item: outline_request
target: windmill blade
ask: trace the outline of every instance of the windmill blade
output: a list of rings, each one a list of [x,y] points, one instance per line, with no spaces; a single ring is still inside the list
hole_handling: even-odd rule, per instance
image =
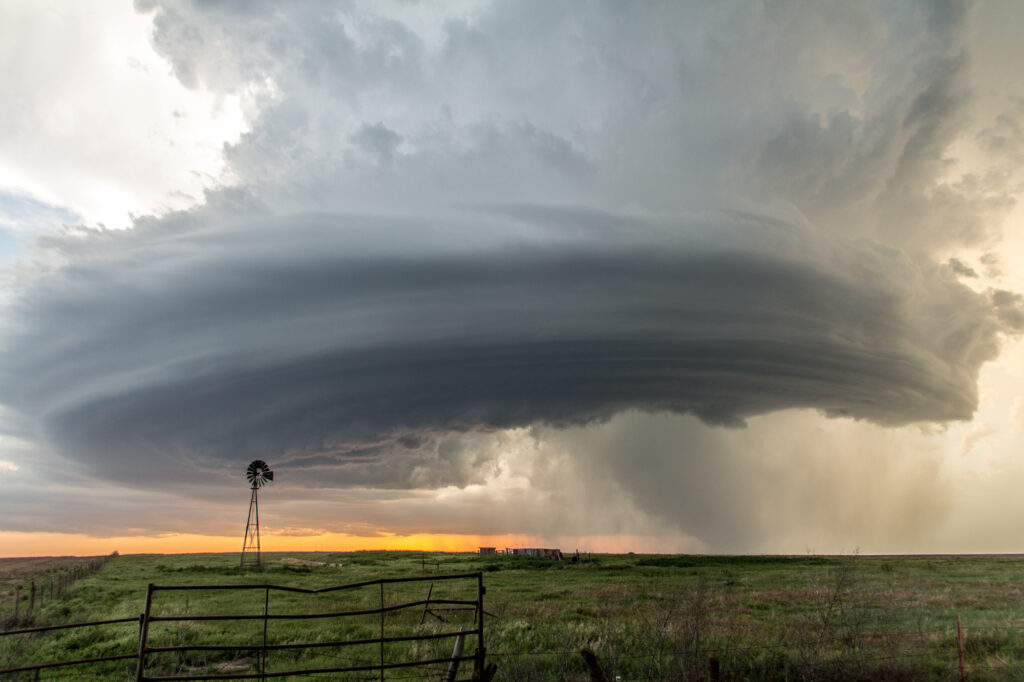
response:
[[[259,488],[267,482],[273,480],[273,473],[267,463],[262,460],[254,460],[246,467],[246,478],[254,489]]]

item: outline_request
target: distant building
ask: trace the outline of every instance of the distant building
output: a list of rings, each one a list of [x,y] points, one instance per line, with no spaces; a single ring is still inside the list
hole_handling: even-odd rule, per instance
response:
[[[496,547],[479,547],[479,555],[496,555]]]
[[[514,555],[535,557],[559,561],[563,560],[563,556],[560,549],[542,548],[514,548],[510,549],[506,549],[506,553]]]

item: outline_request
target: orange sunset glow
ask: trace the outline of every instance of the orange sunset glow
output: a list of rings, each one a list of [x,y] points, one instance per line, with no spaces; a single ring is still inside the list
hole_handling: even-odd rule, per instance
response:
[[[0,557],[51,556],[98,556],[116,551],[120,554],[170,554],[238,552],[241,544],[240,537],[209,536],[186,534],[171,534],[160,536],[130,536],[96,537],[79,534],[39,533],[24,533],[0,531]],[[365,551],[470,552],[476,552],[481,545],[499,548],[547,546],[552,542],[535,536],[520,534],[492,535],[448,535],[444,534],[386,535],[375,537],[360,537],[331,533],[302,536],[265,533],[262,539],[262,552],[342,552]],[[611,553],[632,551],[655,552],[662,546],[659,538],[630,536],[586,536],[563,539],[569,542],[554,542],[570,552],[574,550]],[[574,541],[579,546],[570,546]]]

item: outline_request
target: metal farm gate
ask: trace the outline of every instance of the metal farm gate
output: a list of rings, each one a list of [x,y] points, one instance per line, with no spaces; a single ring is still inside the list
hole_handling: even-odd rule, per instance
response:
[[[120,654],[103,658],[55,661],[0,670],[0,678],[5,673],[38,675],[43,670],[88,668],[98,663],[137,658],[135,678],[138,682],[173,680],[227,680],[289,678],[293,680],[417,679],[456,680],[490,680],[496,667],[485,663],[483,597],[485,590],[481,572],[465,574],[385,579],[314,589],[265,584],[201,585],[148,585],[144,611],[139,618],[24,629],[0,634],[29,636],[53,629],[86,628],[108,624],[136,622],[139,631],[137,654]]]
[[[416,676],[453,679],[460,661],[473,661],[473,679],[484,679],[485,663],[482,573],[386,579],[315,589],[272,585],[149,586],[140,631],[136,681],[255,679],[331,674],[333,679],[365,679],[368,672],[378,672],[380,680],[407,677],[410,667],[419,669]],[[203,607],[216,613],[189,614],[188,594],[204,591]],[[160,593],[178,593],[167,606],[156,604]],[[466,637],[476,639],[474,654],[463,655]],[[243,604],[257,607],[256,612],[236,613]]]
[[[459,661],[473,661],[473,679],[481,679],[485,666],[483,595],[485,591],[481,573],[386,579],[315,589],[270,585],[149,586],[140,631],[136,681],[181,680],[257,679],[332,674],[334,679],[365,679],[368,672],[378,672],[380,680],[403,677],[395,673],[418,667],[417,677],[454,678]],[[244,603],[262,608],[250,613],[188,613],[188,593],[216,591],[213,599],[204,594],[203,607],[214,611],[235,610]],[[166,608],[155,608],[158,594],[179,593]],[[474,654],[463,655],[466,637],[476,639]],[[317,610],[295,610],[304,602]]]

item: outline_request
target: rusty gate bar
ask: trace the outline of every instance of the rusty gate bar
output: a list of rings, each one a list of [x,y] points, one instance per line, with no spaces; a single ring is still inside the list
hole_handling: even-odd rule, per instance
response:
[[[175,645],[162,647],[147,647],[147,653],[163,653],[179,651],[250,651],[262,649],[259,645]],[[283,644],[270,644],[266,646],[267,651],[308,648],[340,647],[371,644],[379,642],[381,638],[374,638],[355,640],[342,640],[322,642]],[[451,631],[441,633],[386,637],[382,639],[386,643],[393,643],[409,641],[452,638],[462,634],[475,634],[477,630],[471,630],[467,632]]]
[[[133,622],[139,622],[139,617],[126,618],[65,624],[57,625],[43,626],[13,630],[0,631],[0,636],[34,633],[48,631],[63,629],[75,628],[99,625]]]
[[[477,604],[478,614],[477,631],[478,647],[475,658],[474,667],[475,667],[474,676],[477,679],[483,679],[485,668],[484,618],[485,619],[483,599],[485,592],[483,581],[482,572],[477,572]]]
[[[265,619],[272,620],[292,620],[326,618],[377,614],[381,611],[380,607],[371,609],[307,614],[268,614]],[[237,620],[264,620],[264,614],[242,614],[240,615],[185,616],[153,616],[148,620],[152,622]],[[474,608],[478,601],[434,599],[429,601],[419,600],[385,607],[383,612],[391,612],[426,604],[438,604],[461,605]],[[261,588],[265,586],[255,586]]]
[[[261,673],[266,674],[267,656],[267,644],[269,605],[269,599],[270,589],[268,585],[265,591],[265,602],[263,628],[263,639],[261,653]],[[266,678],[261,676],[261,680]]]
[[[291,586],[262,584],[193,585],[153,585],[154,591],[182,590],[248,590],[270,588],[278,591],[317,594],[361,588],[381,584],[466,579],[483,575],[479,572],[471,573],[449,574],[438,576],[419,576],[399,578],[383,578],[321,588],[304,588]]]
[[[300,675],[311,675],[350,672],[367,672],[379,670],[379,664],[333,668],[309,669],[269,672],[262,676],[268,678],[285,678]],[[157,682],[188,682],[204,680],[260,679],[261,673],[245,673],[241,674],[199,675],[145,677],[146,681]],[[448,663],[457,657],[445,657],[411,662],[389,663],[384,665],[384,669],[394,669]],[[456,658],[461,661],[473,661],[476,656],[468,655]],[[464,634],[474,634],[472,630]]]
[[[384,609],[384,585],[382,582],[380,585],[380,662],[381,666],[380,671],[380,680],[383,682],[384,678],[384,633],[385,614]]]
[[[51,668],[120,660],[137,659],[137,654],[133,653],[120,655],[63,661],[59,661],[15,668],[0,670],[0,674],[35,671]]]

